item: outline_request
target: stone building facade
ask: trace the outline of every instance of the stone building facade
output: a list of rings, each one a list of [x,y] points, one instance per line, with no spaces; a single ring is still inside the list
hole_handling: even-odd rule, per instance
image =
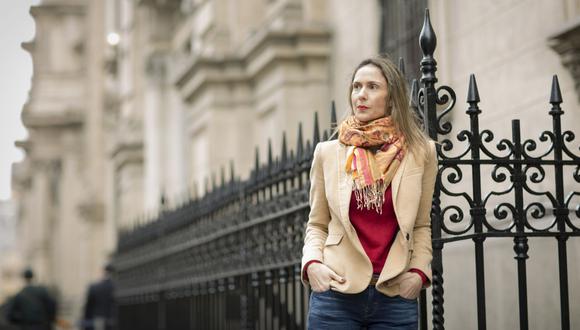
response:
[[[28,140],[16,142],[27,154],[22,162],[14,166],[13,177],[13,197],[18,203],[18,228],[24,262],[33,268],[39,281],[54,289],[59,299],[60,311],[64,318],[74,319],[81,309],[87,283],[96,277],[113,246],[107,239],[105,233],[106,227],[113,233],[113,226],[106,223],[104,201],[104,163],[102,114],[103,104],[103,52],[104,46],[103,23],[103,6],[101,1],[45,1],[29,10],[36,23],[36,35],[32,41],[25,42],[21,45],[30,53],[33,61],[33,77],[29,98],[22,111],[22,120],[28,131]]]
[[[409,5],[428,5],[438,38],[436,55],[439,65],[439,81],[454,88],[458,93],[457,125],[462,126],[462,102],[465,98],[469,72],[477,75],[482,101],[484,125],[498,126],[498,134],[508,133],[509,125],[504,118],[521,118],[531,133],[549,128],[534,118],[545,118],[551,74],[558,74],[563,92],[568,130],[580,125],[576,82],[553,48],[580,16],[579,0],[537,0],[533,7],[524,1],[421,1],[239,0],[45,0],[30,10],[37,24],[35,39],[22,45],[33,57],[34,75],[29,99],[21,114],[30,136],[17,144],[25,150],[26,158],[14,167],[13,190],[20,206],[18,214],[23,256],[38,272],[41,279],[59,290],[64,318],[78,319],[87,283],[97,278],[101,266],[115,249],[116,231],[153,218],[158,211],[204,191],[208,178],[234,163],[236,175],[246,178],[253,164],[255,147],[265,156],[269,139],[275,151],[280,149],[284,131],[291,147],[295,143],[298,124],[302,121],[304,132],[312,132],[312,116],[316,110],[322,123],[328,123],[330,100],[336,100],[339,118],[347,108],[346,93],[351,71],[362,58],[378,52],[381,47],[394,51],[407,45],[404,40],[392,46],[380,40],[393,37],[381,30],[401,28],[402,14]],[[446,317],[451,324],[460,324],[475,317],[470,313]],[[467,250],[460,246],[452,252],[459,257]],[[577,264],[570,267],[571,274],[580,274]],[[551,322],[557,315],[541,315]]]
[[[0,305],[2,305],[8,298],[14,294],[21,285],[20,271],[22,267],[17,245],[16,206],[13,201],[0,200]]]

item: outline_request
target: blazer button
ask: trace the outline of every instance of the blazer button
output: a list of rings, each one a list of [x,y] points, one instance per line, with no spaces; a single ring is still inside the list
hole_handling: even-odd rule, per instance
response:
[[[406,239],[409,240],[410,238],[410,236],[408,232],[406,235]]]

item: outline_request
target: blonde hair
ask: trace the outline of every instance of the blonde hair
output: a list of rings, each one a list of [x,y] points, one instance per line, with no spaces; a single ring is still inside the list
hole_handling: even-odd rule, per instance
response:
[[[398,131],[404,135],[407,146],[414,156],[420,159],[424,159],[429,149],[428,143],[429,139],[420,126],[419,119],[415,112],[410,107],[410,102],[408,89],[406,79],[390,58],[383,54],[362,60],[352,73],[348,94],[348,100],[351,110],[350,114],[347,113],[345,119],[353,113],[351,96],[353,87],[352,85],[355,75],[359,69],[367,65],[372,65],[380,69],[387,82],[388,93],[386,114],[390,109],[390,114],[394,124]]]

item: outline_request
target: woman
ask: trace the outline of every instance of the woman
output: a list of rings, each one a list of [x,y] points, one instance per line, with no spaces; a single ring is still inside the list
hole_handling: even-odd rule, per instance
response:
[[[432,256],[430,222],[430,212],[437,169],[435,146],[423,133],[409,104],[409,98],[404,77],[393,63],[385,57],[378,56],[362,61],[356,68],[351,79],[350,92],[351,114],[338,127],[338,140],[322,142],[316,146],[311,169],[310,212],[305,237],[302,262],[302,278],[305,285],[310,285],[312,290],[308,319],[308,329],[416,329],[418,324],[417,299],[422,287],[430,285]]]

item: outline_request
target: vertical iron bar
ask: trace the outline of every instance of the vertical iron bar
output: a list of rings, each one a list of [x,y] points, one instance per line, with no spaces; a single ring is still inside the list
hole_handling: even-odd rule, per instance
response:
[[[216,294],[217,298],[216,300],[217,318],[218,323],[217,324],[218,329],[225,329],[226,312],[225,314],[226,298],[226,294],[227,296],[225,285],[225,278],[220,278],[217,282],[217,290]]]
[[[166,310],[165,295],[164,291],[159,293],[159,298],[157,307],[158,315],[158,329],[161,330],[165,330],[166,328],[165,314]]]
[[[266,291],[265,276],[264,272],[259,272],[259,310],[258,314],[259,320],[259,330],[269,330],[267,327],[266,311],[267,309],[266,302],[266,298],[267,294]]]
[[[426,8],[424,23],[420,35],[420,44],[423,55],[420,65],[422,74],[421,79],[423,100],[422,98],[423,117],[425,121],[425,129],[431,139],[437,142],[437,115],[436,111],[437,103],[437,92],[435,88],[435,84],[437,80],[435,73],[437,69],[435,60],[433,54],[436,47],[436,37],[430,21],[429,10]],[[433,329],[438,330],[444,330],[443,285],[443,275],[442,253],[443,243],[439,241],[433,244],[432,279],[432,294],[433,298],[432,303]],[[441,185],[439,174],[436,181],[431,212],[432,239],[441,238],[441,224],[440,193]],[[441,147],[437,144],[438,154]]]
[[[255,272],[251,274],[252,300],[252,304],[250,305],[252,309],[252,320],[253,320],[251,329],[260,329],[260,302],[259,285],[260,283],[259,278],[259,274]]]
[[[558,233],[557,238],[558,244],[560,294],[561,316],[561,328],[564,330],[570,330],[569,305],[568,279],[567,258],[567,242],[568,236],[566,233],[566,218],[568,217],[569,211],[565,204],[564,197],[563,167],[562,160],[563,139],[561,128],[561,115],[564,113],[561,108],[562,98],[557,76],[553,75],[550,103],[552,104],[552,108],[549,113],[552,117],[553,122],[555,174],[556,205],[553,212],[556,217]]]
[[[480,154],[481,142],[478,117],[481,112],[478,106],[480,100],[475,77],[472,73],[470,78],[467,101],[470,106],[466,112],[470,117],[471,136],[470,141],[471,156],[474,161],[472,167],[473,201],[473,205],[471,205],[470,213],[473,218],[475,235],[473,239],[475,246],[476,270],[477,303],[478,323],[478,330],[486,330],[485,285],[484,250],[483,222],[486,212],[485,208],[483,205],[481,193],[481,173]]]
[[[427,320],[427,303],[426,290],[421,290],[420,294],[419,303],[420,303],[419,310],[420,313],[419,318],[419,329],[422,330],[426,330],[428,329]]]
[[[273,330],[274,316],[274,302],[272,271],[268,270],[264,272],[265,294],[265,305],[266,329]]]
[[[192,289],[192,294],[191,298],[190,298],[192,302],[190,311],[191,315],[190,314],[191,323],[190,330],[193,330],[198,328],[202,325],[198,323],[198,316],[201,315],[201,311],[199,309],[199,291],[198,284],[193,284]]]
[[[307,308],[305,306],[304,302],[305,300],[304,296],[304,292],[305,288],[301,284],[301,278],[300,280],[301,272],[301,265],[295,265],[294,269],[294,273],[295,287],[294,285],[295,293],[295,314],[296,324],[298,325],[298,329],[306,329],[306,319],[305,317]]]
[[[512,130],[514,146],[514,167],[511,175],[511,179],[514,185],[515,199],[515,211],[514,218],[516,230],[516,234],[514,238],[514,250],[516,253],[516,257],[518,269],[519,310],[520,324],[520,330],[528,329],[527,283],[526,262],[528,258],[527,252],[529,248],[527,242],[528,240],[525,234],[525,212],[523,202],[523,184],[526,177],[522,170],[522,150],[520,126],[519,120],[512,120]]]
[[[289,330],[296,330],[297,319],[296,296],[296,287],[302,284],[296,281],[294,271],[294,267],[289,267],[289,279],[290,283],[288,296],[289,298],[289,303],[290,308],[289,309],[291,318],[289,318],[289,326],[286,328]]]
[[[280,326],[279,329],[287,329],[288,327],[287,314],[288,316],[288,297],[287,292],[288,284],[287,273],[286,268],[281,268],[279,271],[279,307],[278,312],[279,322]]]
[[[219,317],[217,313],[216,305],[216,286],[215,288],[216,283],[212,280],[210,280],[208,289],[209,305],[210,310],[209,311],[209,329],[217,329],[217,318]]]

